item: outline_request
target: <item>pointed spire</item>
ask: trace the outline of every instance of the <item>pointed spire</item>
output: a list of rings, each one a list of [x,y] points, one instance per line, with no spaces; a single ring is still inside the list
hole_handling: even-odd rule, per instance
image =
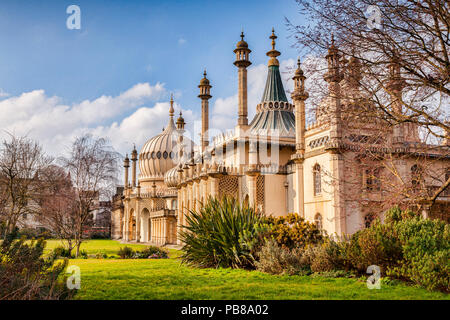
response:
[[[138,154],[136,149],[136,145],[134,143],[133,148],[131,155],[131,159],[132,161],[136,161],[137,159],[137,154]]]
[[[277,59],[278,55],[279,57],[281,53],[275,49],[276,44],[275,39],[276,41],[277,37],[274,32],[274,28],[273,27],[271,36],[269,37],[272,41],[271,44],[273,49],[266,53],[271,59],[270,58],[268,66],[279,66],[279,62]]]
[[[270,38],[272,41],[272,50],[275,50],[276,42],[274,41],[278,38],[277,37],[274,32],[275,32],[273,27],[272,30],[272,36],[271,34]]]
[[[173,96],[173,92],[171,95],[170,105],[169,112],[170,117],[173,118],[174,114],[174,109],[173,105],[174,103]]]

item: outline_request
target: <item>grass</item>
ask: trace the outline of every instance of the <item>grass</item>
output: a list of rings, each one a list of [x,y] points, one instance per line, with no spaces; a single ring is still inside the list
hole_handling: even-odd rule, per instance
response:
[[[86,240],[81,244],[80,250],[85,250],[89,255],[102,254],[106,254],[109,256],[113,256],[117,257],[117,253],[120,248],[126,246],[130,247],[135,250],[140,250],[144,249],[147,245],[139,244],[124,244],[117,241],[111,240]],[[45,251],[46,253],[50,251],[59,246],[64,246],[64,242],[60,240],[46,240],[47,244]],[[169,249],[171,256],[177,255],[179,251],[177,250]],[[75,248],[73,252],[75,254]]]
[[[154,299],[216,299],[220,300],[241,299],[376,299],[449,299],[449,295],[438,292],[431,292],[424,289],[400,283],[382,284],[381,290],[368,290],[365,281],[356,279],[297,276],[274,276],[255,271],[251,271],[227,269],[196,269],[181,264],[178,258],[179,252],[171,249],[171,259],[152,260],[86,259],[70,260],[70,264],[79,266],[81,270],[81,288],[75,299],[94,299],[98,300],[119,299],[141,300]],[[104,250],[109,254],[124,245],[114,241],[102,240],[92,240],[85,243],[83,248],[90,254]],[[48,245],[52,246],[53,242],[49,240]],[[131,245],[138,248],[143,245]]]

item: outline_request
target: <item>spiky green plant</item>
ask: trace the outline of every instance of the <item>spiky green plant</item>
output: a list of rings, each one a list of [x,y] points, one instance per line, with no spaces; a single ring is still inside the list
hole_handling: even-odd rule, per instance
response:
[[[269,227],[266,222],[264,215],[246,204],[241,205],[235,199],[228,197],[224,197],[220,200],[210,197],[201,207],[200,211],[190,211],[186,218],[187,222],[180,233],[181,238],[184,244],[182,258],[182,262],[199,267],[211,267],[216,268],[221,267],[244,268],[250,268],[254,267],[256,249],[262,242],[263,235],[268,231]]]

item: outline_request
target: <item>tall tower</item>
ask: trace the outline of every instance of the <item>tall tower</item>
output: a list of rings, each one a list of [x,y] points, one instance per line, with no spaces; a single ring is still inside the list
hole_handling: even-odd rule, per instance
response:
[[[124,160],[124,188],[126,189],[128,186],[128,177],[129,173],[130,161],[127,154]]]
[[[207,74],[205,69],[204,76],[201,80],[199,85],[200,93],[198,96],[201,100],[202,112],[202,120],[201,143],[201,147],[202,153],[209,144],[209,138],[208,134],[209,126],[209,101],[212,97],[210,94],[210,90],[212,87],[209,81],[206,77]]]
[[[132,166],[132,187],[136,187],[136,164],[138,159],[138,155],[135,145],[134,147],[131,154]]]
[[[331,128],[330,139],[330,143],[333,148],[337,148],[340,139],[342,134],[341,129],[341,90],[340,83],[343,78],[343,74],[340,65],[340,55],[338,50],[335,45],[334,34],[332,34],[331,45],[326,56],[326,58],[328,65],[328,70],[324,77],[325,81],[329,83],[330,107],[331,112],[330,117],[330,124]]]
[[[305,82],[306,78],[303,71],[301,67],[300,59],[298,59],[298,67],[293,78],[294,82],[294,90],[291,96],[293,100],[295,107],[296,138],[296,153],[304,155],[305,149],[305,129],[306,125],[305,112],[305,101],[308,99],[309,95],[305,90]]]
[[[180,114],[179,117],[176,122],[177,129],[178,135],[178,164],[181,166],[183,162],[182,160],[184,155],[183,150],[183,135],[185,131],[185,124],[186,124],[183,117],[182,118],[182,113],[180,110]]]
[[[298,59],[298,67],[293,78],[294,82],[294,90],[291,96],[295,106],[295,121],[296,143],[296,152],[292,157],[296,165],[295,176],[295,181],[294,181],[296,192],[294,204],[294,210],[305,217],[304,208],[304,171],[303,166],[305,150],[305,133],[306,129],[305,108],[305,101],[308,99],[309,95],[305,90],[305,82],[306,78],[301,67],[300,59]]]
[[[234,52],[236,55],[236,60],[233,64],[238,67],[238,95],[239,99],[238,106],[238,126],[248,126],[248,117],[247,84],[247,69],[251,64],[249,59],[249,55],[252,51],[248,48],[248,44],[244,40],[244,32],[241,32],[241,41],[238,42],[236,48]]]
[[[403,113],[401,101],[402,97],[402,91],[404,87],[405,83],[401,76],[400,67],[396,59],[393,59],[389,66],[389,83],[388,81],[387,89],[391,98],[392,112],[398,117]],[[393,129],[393,145],[401,145],[404,141],[404,128],[401,123],[395,125]]]
[[[343,181],[345,173],[344,156],[341,152],[342,127],[341,114],[341,87],[340,83],[343,78],[340,62],[340,56],[338,48],[335,45],[334,35],[332,35],[331,43],[326,58],[328,65],[328,70],[324,78],[329,84],[330,106],[330,139],[325,148],[330,154],[330,164],[331,174],[335,182],[333,186],[331,206],[332,205],[334,212],[334,231],[338,234],[346,234],[346,225],[345,202],[343,196],[344,185]]]

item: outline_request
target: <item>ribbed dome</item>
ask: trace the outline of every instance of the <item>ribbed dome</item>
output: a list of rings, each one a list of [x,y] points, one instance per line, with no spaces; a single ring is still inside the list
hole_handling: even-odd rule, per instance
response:
[[[295,116],[293,112],[294,106],[288,102],[283,85],[278,65],[270,65],[268,68],[268,74],[266,84],[261,103],[257,107],[257,112],[254,118],[250,124],[250,129],[253,134],[264,135],[279,135],[280,137],[295,138]]]
[[[166,172],[165,176],[164,177],[164,181],[167,187],[172,188],[173,188],[177,187],[178,183],[178,166],[175,166],[175,167]]]
[[[171,169],[176,165],[179,152],[178,139],[178,134],[175,127],[172,114],[171,115],[168,125],[162,133],[152,138],[145,144],[140,153],[139,158],[139,168],[140,172],[139,179],[141,181],[146,181],[163,180],[165,173]],[[192,150],[193,146],[193,142],[187,138],[183,136],[183,147],[185,155],[187,150]]]

